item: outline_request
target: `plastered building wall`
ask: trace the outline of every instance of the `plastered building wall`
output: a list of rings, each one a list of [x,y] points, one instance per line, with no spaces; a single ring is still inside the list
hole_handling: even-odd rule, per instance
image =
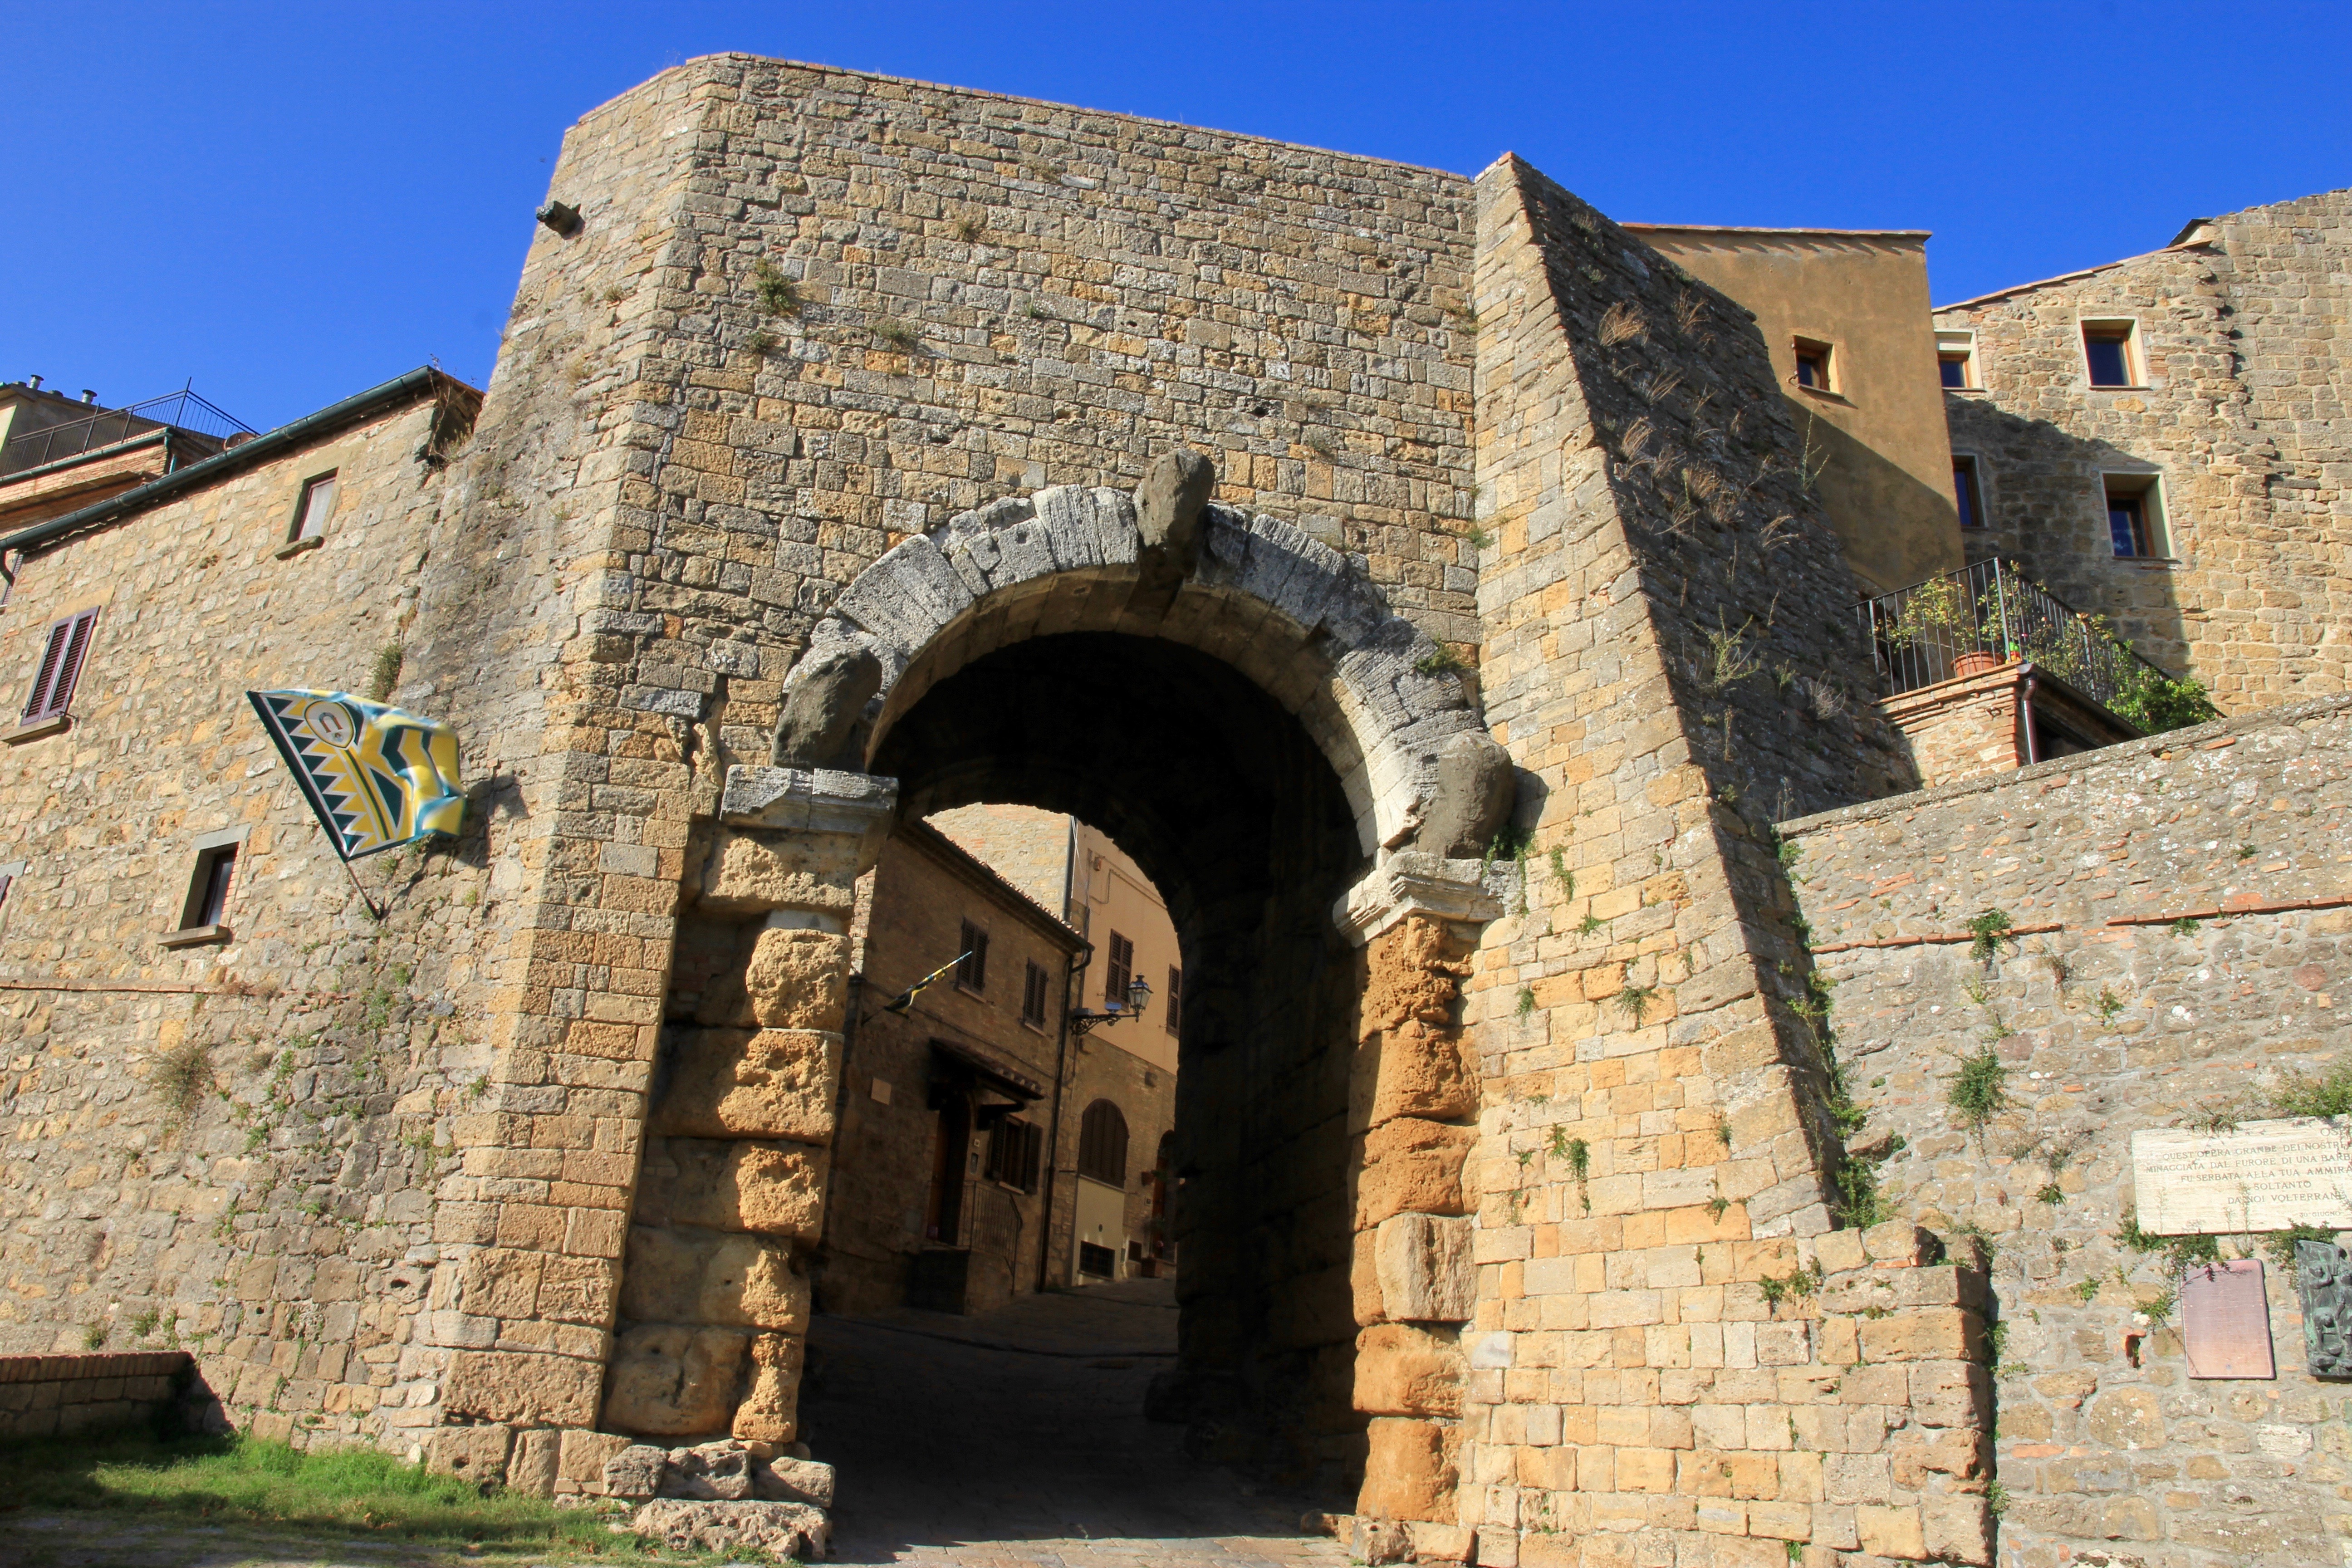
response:
[[[1973,331],[1979,390],[1945,393],[1954,454],[1976,458],[1989,526],[1968,538],[1969,557],[2010,556],[2075,609],[2105,615],[2147,658],[2205,680],[2223,712],[2242,712],[2346,689],[2352,539],[2344,479],[2347,450],[2344,268],[2347,195],[2336,191],[2205,221],[2165,250],[1936,310],[1938,329]],[[2118,560],[2109,541],[2102,474],[2160,477],[2169,556]],[[2084,321],[2132,321],[2140,386],[2090,387],[2081,333]]]
[[[1929,308],[1925,234],[1631,225],[1629,230],[1751,311],[1801,433],[1801,452],[1858,584],[1872,595],[1895,591],[1963,563]],[[1801,338],[1828,348],[1830,384],[1818,389],[1798,384],[1794,342]]]
[[[1849,1143],[1875,1171],[1882,1213],[1944,1235],[1958,1255],[1990,1266],[1986,1323],[2001,1325],[1994,1362],[2002,1562],[2043,1568],[2068,1562],[2335,1564],[2352,1527],[2341,1493],[2347,1462],[2340,1385],[2308,1375],[2294,1288],[2257,1237],[2221,1237],[2225,1256],[2265,1258],[2274,1379],[2192,1380],[2183,1352],[2178,1274],[2122,1237],[2134,1204],[2131,1134],[2230,1116],[2253,1117],[2293,1079],[2331,1068],[2352,1042],[2343,1017],[2352,970],[2352,900],[2341,830],[2352,782],[2352,703],[2333,696],[1786,825],[1817,971],[1833,984],[1827,1022],[1864,1121]],[[2001,1101],[1981,1122],[1953,1100],[1959,1063],[1990,1050]],[[1968,924],[1993,909],[2019,933],[1979,956]]]

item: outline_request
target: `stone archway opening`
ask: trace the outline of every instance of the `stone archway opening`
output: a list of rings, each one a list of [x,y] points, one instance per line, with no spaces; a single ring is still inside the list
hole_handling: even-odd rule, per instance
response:
[[[846,587],[788,679],[773,765],[731,767],[704,833],[671,979],[670,1016],[627,1256],[604,1426],[670,1442],[715,1431],[755,1446],[795,1443],[811,1249],[820,1226],[840,1066],[850,892],[892,826],[981,801],[1065,811],[1109,833],[1161,890],[1187,959],[1171,1224],[1181,1256],[1179,1360],[1150,1394],[1155,1415],[1188,1425],[1200,1455],[1270,1470],[1395,1533],[1450,1530],[1465,1360],[1459,1336],[1476,1310],[1465,1166],[1479,1108],[1478,1073],[1461,1032],[1458,994],[1479,923],[1497,913],[1476,858],[1509,807],[1510,769],[1477,722],[1470,687],[1423,631],[1391,613],[1355,565],[1290,527],[1206,505],[1205,464],[1167,459],[1138,493],[1066,489],[1001,502],[900,545]]]

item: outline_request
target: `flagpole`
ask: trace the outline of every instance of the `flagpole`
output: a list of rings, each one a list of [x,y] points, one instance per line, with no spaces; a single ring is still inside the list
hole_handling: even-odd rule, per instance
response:
[[[373,918],[380,923],[384,918],[384,912],[377,908],[360,881],[349,859],[341,856],[339,849],[338,854],[354,888]]]

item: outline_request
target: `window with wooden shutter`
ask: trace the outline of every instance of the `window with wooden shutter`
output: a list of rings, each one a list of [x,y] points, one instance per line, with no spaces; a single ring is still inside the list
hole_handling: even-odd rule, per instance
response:
[[[1021,1018],[1024,1023],[1041,1029],[1046,1024],[1049,996],[1050,974],[1045,967],[1030,961],[1026,966]]]
[[[973,993],[984,993],[989,935],[968,920],[961,924],[961,955],[956,972],[956,982],[959,986]]]
[[[308,480],[302,488],[289,538],[291,543],[322,536],[324,526],[333,509],[338,487],[337,474],[332,471]]]
[[[1082,1117],[1077,1170],[1079,1173],[1123,1188],[1127,1171],[1128,1125],[1117,1104],[1101,1099],[1089,1105]]]
[[[48,629],[41,661],[23,717],[26,723],[67,712],[81,668],[84,664],[99,611],[92,609],[54,622]]]
[[[992,1132],[985,1174],[991,1179],[1023,1191],[1034,1192],[1036,1188],[1042,1145],[1041,1128],[1019,1118],[1009,1118],[998,1123]]]
[[[1167,987],[1163,1015],[1165,1030],[1171,1036],[1180,1035],[1182,1006],[1182,973],[1179,967],[1170,966],[1167,972]]]
[[[1134,961],[1133,942],[1113,930],[1108,935],[1105,981],[1105,1001],[1108,1005],[1123,1008],[1127,1001],[1126,994],[1131,979]]]

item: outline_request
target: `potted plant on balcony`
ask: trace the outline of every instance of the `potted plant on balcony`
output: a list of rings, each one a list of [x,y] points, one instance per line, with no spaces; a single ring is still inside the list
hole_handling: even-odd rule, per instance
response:
[[[1909,591],[1890,630],[1893,640],[1923,652],[1942,647],[1953,648],[1952,671],[1955,676],[1979,673],[2000,665],[2002,658],[1973,648],[1979,631],[1979,611],[1955,574],[1928,579]]]

